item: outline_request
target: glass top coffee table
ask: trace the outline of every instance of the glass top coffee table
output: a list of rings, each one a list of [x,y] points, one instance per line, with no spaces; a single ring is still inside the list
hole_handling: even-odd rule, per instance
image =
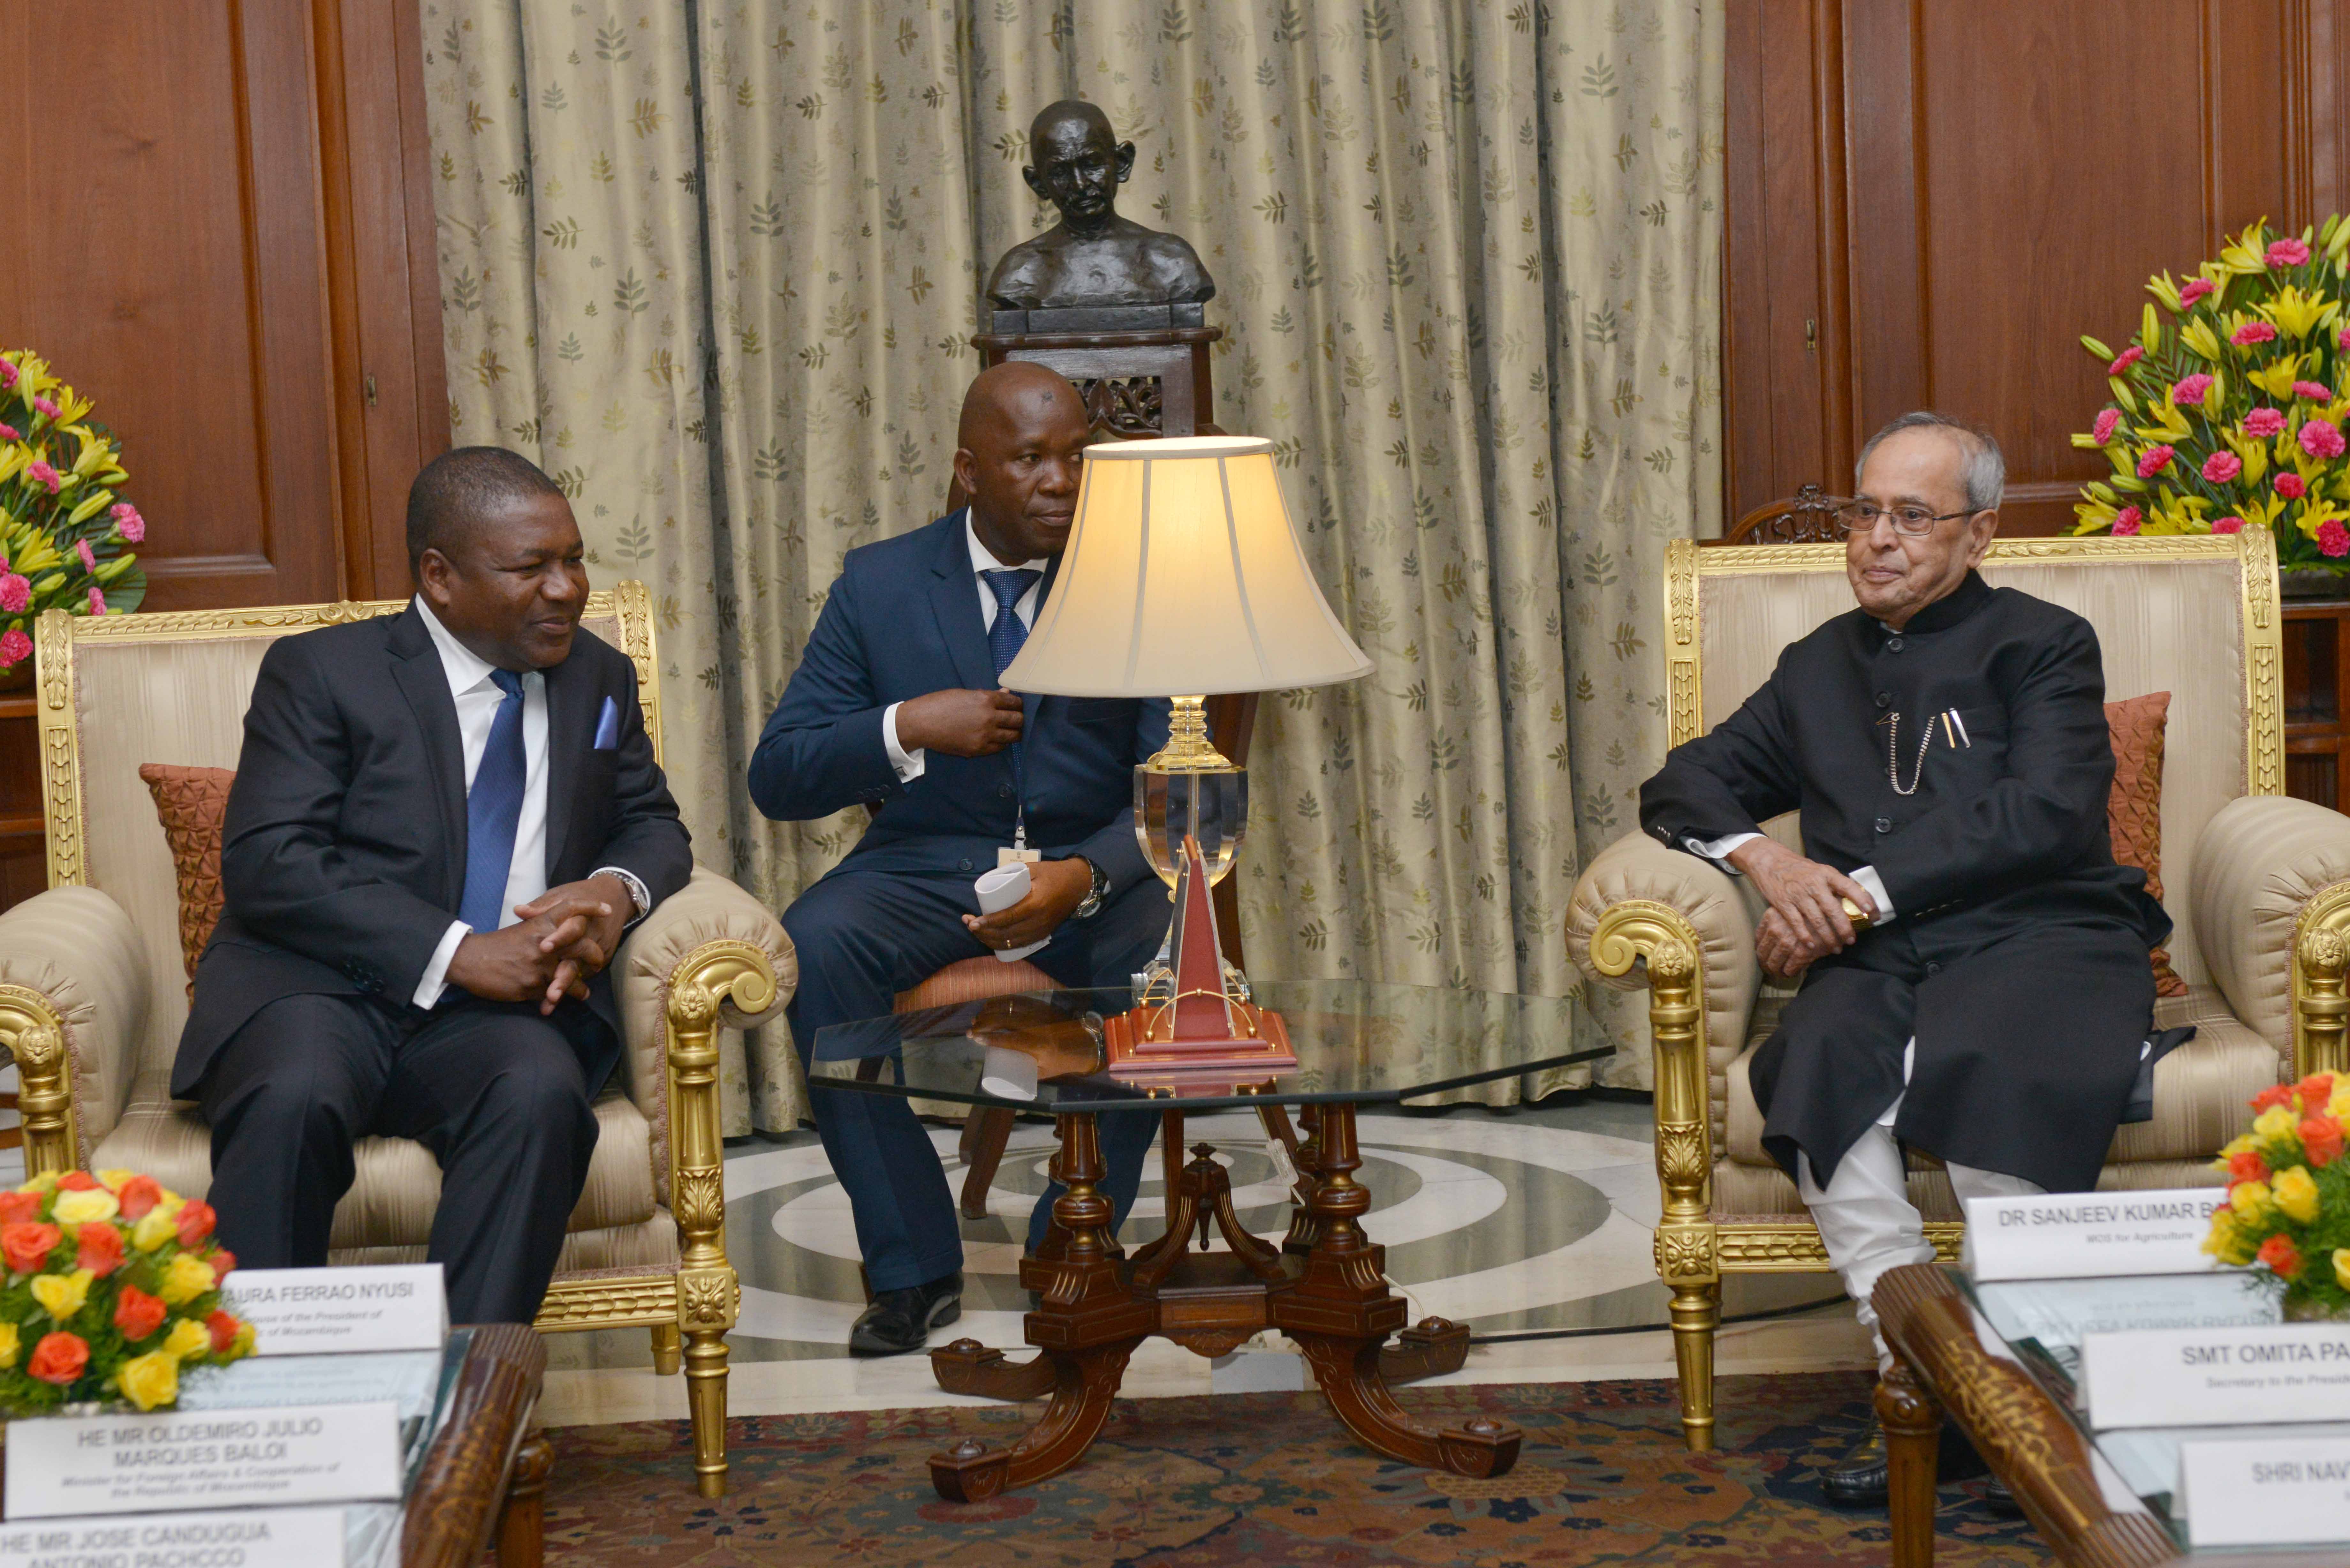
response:
[[[1521,1434],[1511,1425],[1477,1417],[1452,1430],[1417,1422],[1394,1398],[1388,1384],[1437,1368],[1430,1342],[1442,1344],[1441,1370],[1459,1366],[1467,1331],[1434,1321],[1407,1330],[1407,1303],[1385,1283],[1383,1251],[1361,1224],[1373,1197],[1357,1180],[1357,1106],[1426,1099],[1472,1085],[1606,1056],[1607,1049],[1573,1050],[1571,1000],[1357,981],[1258,981],[1252,1000],[1282,1013],[1296,1068],[1275,1072],[1113,1074],[1101,1044],[1102,1021],[1133,1004],[1127,990],[1037,992],[837,1025],[818,1032],[809,1068],[812,1086],[1053,1114],[1059,1145],[1051,1171],[1064,1185],[1045,1241],[1023,1259],[1019,1281],[1042,1297],[1024,1329],[1038,1355],[1019,1365],[969,1339],[931,1353],[940,1385],[951,1392],[1051,1402],[1039,1422],[1008,1450],[969,1439],[930,1461],[941,1497],[973,1501],[1044,1480],[1076,1464],[1100,1428],[1134,1347],[1154,1334],[1213,1357],[1270,1327],[1296,1341],[1333,1410],[1363,1444],[1391,1458],[1481,1478],[1503,1474],[1515,1462]],[[1183,1113],[1250,1107],[1272,1116],[1300,1106],[1303,1128],[1288,1233],[1275,1241],[1252,1236],[1239,1224],[1226,1172],[1205,1143],[1170,1180],[1165,1235],[1129,1256],[1115,1241],[1095,1116],[1105,1110],[1144,1110],[1165,1116],[1170,1149],[1181,1147]]]

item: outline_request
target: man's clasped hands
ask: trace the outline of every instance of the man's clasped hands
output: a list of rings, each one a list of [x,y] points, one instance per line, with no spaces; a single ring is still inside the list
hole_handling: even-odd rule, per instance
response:
[[[514,1002],[537,1001],[542,1016],[550,1014],[566,995],[585,1000],[588,980],[610,963],[635,908],[629,889],[618,877],[603,874],[553,888],[531,902],[515,906],[519,923],[463,938],[445,971],[448,982],[485,1000]]]
[[[1756,952],[1766,971],[1783,980],[1800,976],[1814,961],[1850,947],[1860,934],[1841,905],[1847,898],[1873,921],[1881,916],[1871,894],[1850,876],[1807,858],[1764,836],[1742,844],[1724,857],[1754,885],[1769,907],[1756,933]]]

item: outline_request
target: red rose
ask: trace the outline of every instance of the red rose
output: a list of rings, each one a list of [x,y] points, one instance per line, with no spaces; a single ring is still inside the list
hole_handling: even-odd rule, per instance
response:
[[[215,1213],[212,1207],[200,1200],[189,1200],[178,1212],[175,1220],[177,1237],[182,1247],[192,1249],[212,1233],[215,1221]]]
[[[35,1192],[12,1191],[0,1193],[0,1224],[29,1223],[36,1220],[43,1199],[42,1194]]]
[[[2310,1164],[2319,1168],[2329,1166],[2342,1156],[2345,1147],[2344,1130],[2338,1122],[2328,1116],[2314,1116],[2302,1122],[2298,1130]]]
[[[204,1260],[213,1269],[216,1282],[225,1278],[237,1265],[235,1255],[229,1250],[224,1247],[217,1247]]]
[[[2257,1112],[2289,1104],[2294,1086],[2289,1084],[2279,1084],[2264,1088],[2249,1102],[2251,1107]]]
[[[19,1222],[0,1227],[0,1258],[4,1258],[11,1273],[27,1274],[38,1272],[63,1239],[63,1232],[54,1224]]]
[[[46,1334],[36,1345],[25,1370],[30,1377],[62,1386],[72,1383],[80,1377],[88,1361],[89,1348],[86,1341],[69,1332],[57,1331]]]
[[[224,1310],[216,1309],[204,1320],[211,1337],[211,1350],[213,1355],[224,1355],[231,1348],[241,1325],[238,1319]]]
[[[2267,1163],[2257,1151],[2246,1150],[2231,1156],[2229,1164],[2229,1171],[2231,1182],[2265,1181],[2272,1172]]]
[[[2319,1072],[2309,1075],[2293,1085],[2294,1092],[2300,1096],[2303,1108],[2314,1113],[2324,1109],[2332,1094],[2335,1077],[2330,1073]]]
[[[162,1189],[154,1179],[146,1175],[139,1175],[128,1179],[117,1194],[121,1215],[126,1220],[134,1222],[151,1210],[161,1200]]]
[[[57,1184],[60,1190],[99,1190],[103,1185],[83,1170],[69,1170],[61,1176]]]
[[[2290,1281],[2299,1276],[2303,1267],[2303,1261],[2291,1241],[2282,1234],[2272,1236],[2261,1245],[2257,1254],[2258,1261],[2268,1267],[2276,1276]]]
[[[123,1258],[122,1233],[109,1221],[85,1222],[77,1231],[77,1267],[89,1268],[96,1276],[104,1277],[120,1266]]]
[[[161,1327],[168,1314],[166,1303],[157,1297],[127,1283],[123,1286],[114,1314],[114,1323],[127,1342],[136,1342],[151,1336]]]

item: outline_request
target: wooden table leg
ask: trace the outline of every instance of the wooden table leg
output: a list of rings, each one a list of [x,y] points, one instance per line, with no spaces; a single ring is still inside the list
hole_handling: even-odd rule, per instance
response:
[[[1008,1450],[972,1438],[929,1459],[938,1495],[951,1501],[976,1501],[1050,1478],[1077,1463],[1105,1421],[1132,1350],[1153,1328],[1154,1310],[1131,1296],[1121,1261],[1109,1241],[1112,1205],[1097,1185],[1105,1176],[1095,1117],[1089,1114],[1062,1113],[1055,1118],[1064,1191],[1054,1206],[1054,1219],[1066,1238],[1057,1258],[1030,1262],[1045,1276],[1042,1303],[1027,1319],[1027,1338],[1044,1354],[1024,1366],[1003,1366],[1000,1377],[1035,1376],[1042,1365],[1051,1369],[1052,1400],[1042,1418]],[[989,1365],[960,1342],[940,1355],[960,1357],[976,1372]]]
[[[496,1554],[499,1568],[541,1568],[544,1545],[544,1495],[553,1461],[552,1445],[543,1429],[527,1435],[518,1447],[497,1528]]]
[[[1384,1250],[1369,1241],[1357,1223],[1371,1203],[1370,1193],[1352,1179],[1360,1164],[1353,1105],[1321,1105],[1313,1150],[1315,1180],[1310,1200],[1312,1245],[1297,1284],[1272,1295],[1272,1323],[1300,1345],[1326,1397],[1343,1423],[1365,1445],[1391,1458],[1479,1478],[1506,1474],[1517,1459],[1522,1435],[1514,1425],[1479,1417],[1456,1428],[1440,1429],[1415,1420],[1392,1397],[1381,1370],[1382,1345],[1405,1324],[1409,1305],[1388,1289],[1384,1277]]]
[[[1893,1568],[1931,1568],[1935,1551],[1936,1488],[1942,1410],[1908,1363],[1897,1355],[1891,1367],[1883,1374],[1875,1394],[1875,1408],[1885,1431],[1889,1462],[1889,1506]]]

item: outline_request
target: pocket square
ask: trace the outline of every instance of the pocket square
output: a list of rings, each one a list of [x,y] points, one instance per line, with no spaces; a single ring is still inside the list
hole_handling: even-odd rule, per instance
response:
[[[607,695],[603,700],[594,736],[593,750],[608,751],[617,748],[619,728],[619,710],[614,698]]]

